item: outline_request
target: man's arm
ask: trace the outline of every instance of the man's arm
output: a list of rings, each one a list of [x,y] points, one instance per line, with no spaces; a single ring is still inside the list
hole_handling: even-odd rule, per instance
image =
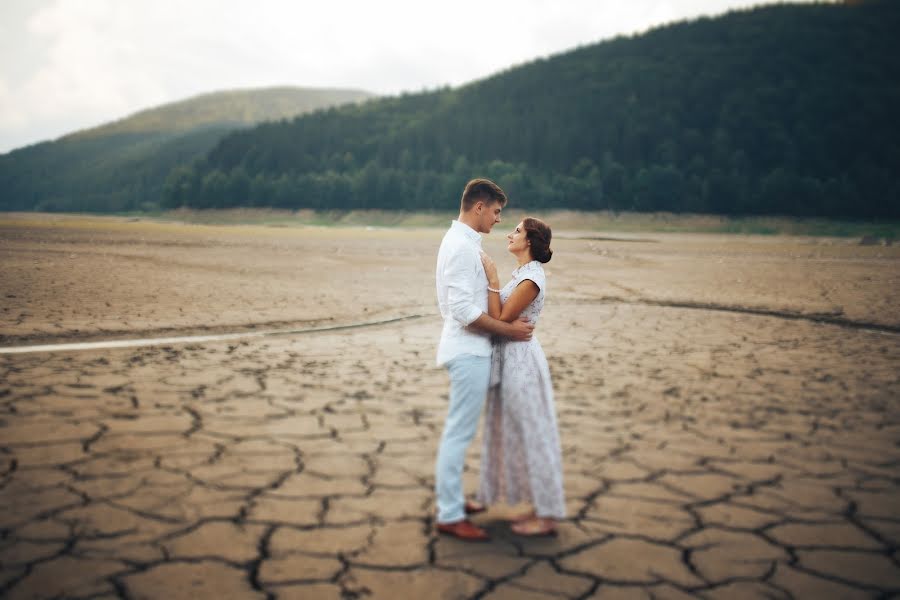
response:
[[[471,322],[468,326],[474,328],[490,333],[506,337],[515,341],[527,341],[531,339],[533,332],[534,326],[526,321],[517,319],[511,322],[505,322],[494,318],[483,312],[478,318]]]
[[[469,325],[476,320],[483,314],[481,309],[476,305],[473,296],[473,292],[477,287],[476,275],[477,271],[477,264],[472,261],[472,257],[462,252],[457,252],[448,256],[444,266],[442,275],[447,287],[447,300],[450,316],[464,327]]]

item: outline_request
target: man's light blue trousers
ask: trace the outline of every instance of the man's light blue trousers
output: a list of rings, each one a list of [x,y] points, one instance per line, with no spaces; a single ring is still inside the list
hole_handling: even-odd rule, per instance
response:
[[[484,404],[489,384],[491,361],[490,357],[465,354],[454,358],[446,364],[450,379],[449,407],[436,462],[436,487],[437,523],[452,523],[465,518],[462,476],[466,452],[477,431],[478,423]]]

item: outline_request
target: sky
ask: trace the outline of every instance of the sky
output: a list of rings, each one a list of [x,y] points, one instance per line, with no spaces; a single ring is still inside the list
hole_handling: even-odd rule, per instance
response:
[[[463,0],[436,2],[425,0],[254,0],[1,0],[0,5],[0,153],[127,116],[137,111],[211,91],[283,85],[363,89],[380,95],[467,83],[524,62],[623,34],[640,33],[657,25],[771,2],[740,0]]]

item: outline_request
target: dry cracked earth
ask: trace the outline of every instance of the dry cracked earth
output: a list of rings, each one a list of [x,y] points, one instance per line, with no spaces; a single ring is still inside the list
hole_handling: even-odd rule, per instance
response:
[[[14,598],[889,598],[900,594],[900,299],[900,252],[839,242],[662,236],[656,244],[559,238],[549,271],[550,291],[538,334],[551,364],[562,440],[568,515],[555,538],[523,539],[510,533],[505,519],[515,508],[499,506],[476,518],[494,535],[489,543],[467,543],[433,533],[433,462],[446,407],[447,375],[432,360],[440,324],[434,315],[431,255],[441,232],[189,230],[146,224],[137,237],[130,222],[96,220],[0,224],[0,280],[2,284],[0,347],[124,337],[113,325],[141,312],[134,334],[247,330],[285,322],[294,332],[253,338],[102,349],[0,354],[0,597]],[[476,440],[467,459],[466,490],[476,490],[480,443]],[[511,268],[498,236],[485,245]],[[167,288],[173,279],[198,281],[195,291]],[[303,256],[303,277],[289,270]]]

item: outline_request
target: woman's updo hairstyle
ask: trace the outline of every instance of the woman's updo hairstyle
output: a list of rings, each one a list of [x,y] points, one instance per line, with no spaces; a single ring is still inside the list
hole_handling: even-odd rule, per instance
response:
[[[527,217],[521,221],[526,232],[526,237],[530,244],[531,254],[533,259],[543,263],[549,262],[552,256],[552,251],[550,245],[552,234],[550,227],[541,220],[531,217]]]

